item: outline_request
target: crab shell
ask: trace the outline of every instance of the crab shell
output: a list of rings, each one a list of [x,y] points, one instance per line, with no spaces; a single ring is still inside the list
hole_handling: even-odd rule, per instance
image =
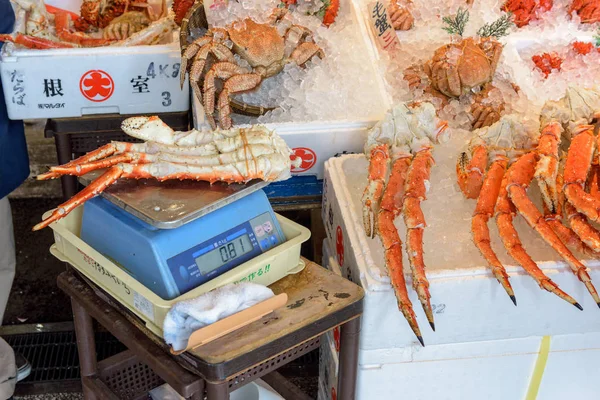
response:
[[[492,80],[502,51],[502,45],[497,41],[490,39],[483,39],[467,38],[458,43],[453,43],[442,46],[435,51],[433,58],[424,65],[425,71],[429,77],[433,87],[437,90],[450,97],[456,97],[469,92],[472,88],[479,87]]]
[[[267,24],[260,24],[249,18],[236,22],[229,26],[227,30],[231,41],[232,41],[234,53],[237,53],[262,75],[267,78],[277,74],[283,69],[283,62],[285,54],[285,47],[284,38],[280,35],[275,27]]]

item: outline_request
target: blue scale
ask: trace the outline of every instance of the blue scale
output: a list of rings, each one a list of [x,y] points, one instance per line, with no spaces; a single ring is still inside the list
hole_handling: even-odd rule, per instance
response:
[[[208,185],[203,182],[175,182],[171,184],[133,181],[124,181],[116,184],[100,196],[85,203],[82,222],[81,239],[121,267],[138,281],[163,299],[171,300],[203,284],[284,242],[285,237],[265,193],[260,189],[267,184],[259,181],[249,185]]]

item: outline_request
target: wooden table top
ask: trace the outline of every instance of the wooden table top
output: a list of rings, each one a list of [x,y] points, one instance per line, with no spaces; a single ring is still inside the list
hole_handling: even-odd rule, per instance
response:
[[[202,346],[177,356],[171,356],[187,369],[211,381],[222,381],[286,351],[362,314],[364,292],[361,287],[313,262],[303,259],[307,265],[301,272],[286,277],[269,286],[276,294],[285,293],[289,296],[286,305],[261,319]],[[93,301],[82,301],[90,314],[101,317],[101,303],[114,308],[124,316],[133,326],[164,351],[169,354],[169,348],[161,337],[155,335],[147,329],[140,319],[119,303],[105,294]],[[74,286],[68,282],[76,282],[65,277],[59,277],[59,286],[69,294],[81,301],[89,297],[89,293],[78,285]],[[112,332],[123,324],[107,324],[106,328]],[[103,291],[85,279],[98,295]],[[98,310],[88,310],[89,306]]]
[[[299,273],[285,277],[270,286],[275,294],[286,293],[289,297],[286,305],[259,320],[209,343],[190,351],[190,354],[211,364],[223,363],[242,356],[270,343],[293,332],[307,327],[319,320],[326,318],[353,304],[361,301],[364,295],[363,289],[357,285],[306,259],[307,266]]]

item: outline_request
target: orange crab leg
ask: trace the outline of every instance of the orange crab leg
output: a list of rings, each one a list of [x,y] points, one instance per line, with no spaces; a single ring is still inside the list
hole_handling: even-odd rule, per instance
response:
[[[600,298],[592,283],[586,267],[572,254],[550,227],[545,220],[543,216],[527,196],[526,190],[534,176],[535,166],[537,159],[537,154],[532,152],[523,156],[508,169],[507,174],[507,190],[510,198],[520,213],[531,227],[567,262],[579,280],[583,282],[597,304],[600,308]]]
[[[378,233],[383,245],[387,269],[398,303],[399,308],[402,313],[423,347],[424,343],[407,290],[402,261],[402,243],[397,230],[394,224],[394,221],[401,211],[403,202],[404,188],[408,170],[411,162],[409,157],[404,157],[396,160],[392,167],[392,171],[381,202],[381,207],[378,214]]]
[[[590,178],[588,184],[589,188],[589,192],[594,198],[600,199],[600,165],[596,163],[591,166]]]
[[[23,34],[17,33],[15,37],[14,37],[9,34],[0,34],[0,42],[12,42],[23,46],[28,48],[35,49],[44,49],[67,48],[71,48],[75,47],[74,45],[67,43],[56,42],[51,40]]]
[[[484,172],[488,161],[487,154],[487,148],[483,145],[478,145],[473,150],[471,160],[466,152],[462,153],[458,160],[456,168],[459,186],[467,199],[474,199],[478,197],[483,183]]]
[[[66,173],[58,173],[56,168],[65,168],[84,164],[105,158],[119,152],[116,141],[105,145],[78,158],[60,166],[51,168],[51,171],[37,176],[37,180],[55,179]],[[118,142],[119,144],[124,146],[124,151],[129,150],[133,144],[131,143]]]
[[[558,173],[556,183],[558,201],[557,202],[556,213],[551,213],[548,208],[546,203],[543,203],[544,214],[544,218],[551,228],[565,245],[572,248],[581,253],[594,258],[598,258],[600,255],[593,250],[581,240],[576,232],[562,224],[563,208],[564,208],[567,214],[566,216],[569,221],[571,215],[577,211],[567,202],[564,201],[564,194],[562,191],[563,181],[563,177],[561,173]]]
[[[82,176],[92,171],[107,168],[121,163],[142,164],[150,162],[149,158],[153,156],[143,153],[125,153],[103,159],[82,164],[62,166],[52,167],[50,171],[63,175]]]
[[[540,158],[536,165],[535,176],[541,191],[544,202],[552,214],[556,213],[558,198],[556,183],[558,172],[558,150],[562,129],[561,125],[557,122],[552,122],[542,129],[537,150],[540,155]]]
[[[473,241],[490,266],[493,274],[498,281],[502,286],[514,304],[517,305],[515,296],[505,269],[492,248],[488,225],[488,221],[493,214],[503,177],[508,165],[508,158],[497,155],[497,159],[493,161],[485,177],[481,191],[477,201],[477,205],[472,218],[472,227]]]
[[[420,205],[421,201],[426,200],[426,183],[429,179],[431,167],[434,163],[430,148],[426,148],[417,152],[409,169],[406,184],[406,193],[402,211],[407,231],[406,240],[407,251],[412,273],[413,287],[417,293],[431,327],[435,332],[435,327],[432,308],[430,302],[429,284],[425,274],[425,266],[423,258],[423,231],[426,225],[425,219]]]
[[[74,43],[84,47],[92,47],[105,46],[113,42],[113,40],[100,38],[91,38],[79,33],[74,33],[70,31],[70,14],[67,12],[57,12],[55,15],[55,27],[58,38],[66,42]]]
[[[564,174],[564,192],[567,199],[577,210],[585,215],[594,222],[599,222],[600,216],[600,200],[587,193],[584,189],[594,152],[594,146],[595,138],[593,132],[593,126],[589,125],[581,126],[581,131],[573,137],[568,151]]]
[[[379,203],[381,199],[388,170],[389,156],[388,146],[385,143],[374,147],[371,151],[370,156],[368,183],[363,193],[362,201],[363,203],[363,221],[365,232],[368,237],[373,238],[377,229],[376,226],[372,226],[372,221],[376,225],[375,217],[379,208]]]
[[[524,249],[521,242],[518,234],[513,224],[513,219],[516,213],[515,207],[511,202],[507,192],[508,178],[506,174],[501,184],[500,192],[496,204],[496,221],[500,236],[508,253],[538,284],[542,288],[556,295],[562,299],[572,304],[581,310],[583,309],[574,299],[563,291],[549,278],[542,271]]]
[[[72,211],[76,207],[99,194],[115,182],[122,176],[124,172],[121,166],[114,166],[92,182],[89,185],[76,195],[59,206],[48,218],[34,226],[33,230],[36,231],[46,227],[57,220],[62,218]]]

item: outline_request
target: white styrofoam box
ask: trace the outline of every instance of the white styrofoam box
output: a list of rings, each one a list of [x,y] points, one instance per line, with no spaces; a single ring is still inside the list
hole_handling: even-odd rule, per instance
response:
[[[347,155],[326,161],[323,202],[324,223],[329,243],[344,276],[361,285],[365,291],[360,346],[363,350],[400,349],[414,360],[427,356],[432,345],[521,338],[535,336],[576,334],[600,331],[600,317],[598,309],[585,287],[561,260],[538,262],[539,267],[565,291],[577,299],[584,308],[583,312],[540,288],[520,267],[505,263],[519,306],[514,306],[482,260],[481,265],[469,265],[448,255],[454,266],[449,269],[445,264],[433,265],[427,262],[427,253],[437,251],[427,245],[427,238],[437,234],[451,235],[454,230],[470,231],[470,217],[454,226],[444,227],[451,230],[445,233],[426,227],[424,244],[427,280],[429,280],[437,332],[431,331],[411,284],[408,262],[404,262],[408,290],[427,347],[423,350],[397,307],[397,302],[389,281],[383,259],[383,250],[378,238],[370,239],[365,236],[362,221],[362,193],[366,185],[368,164],[364,155]],[[451,204],[441,204],[437,207],[429,205],[426,219],[437,213],[438,220],[442,221],[453,212]],[[438,169],[450,167],[456,160],[436,159],[437,164],[432,173],[430,194],[442,185],[434,179]],[[600,283],[600,264],[596,261],[587,262],[593,282]],[[536,239],[536,232],[525,230],[529,237],[522,236],[526,249],[532,254],[541,253],[526,245]],[[471,241],[455,244],[450,240],[451,247],[457,251],[457,246],[474,246]],[[396,223],[402,238],[404,230],[402,218],[397,218]],[[501,248],[494,244],[500,258],[507,257]]]
[[[319,386],[323,388],[323,394],[325,397],[321,400],[336,400],[338,391],[339,358],[335,350],[334,344],[327,335],[324,340],[321,341],[319,356]]]
[[[357,400],[384,399],[397,399],[400,391],[404,397],[416,400],[437,400],[524,399],[531,382],[541,343],[541,337],[475,342],[420,346],[366,350],[362,343],[366,336],[361,336],[357,377]],[[600,389],[600,383],[593,377],[598,373],[597,360],[600,355],[600,333],[554,336],[550,338],[550,349],[537,399],[544,400],[560,400],[565,398],[596,399]],[[332,271],[339,267],[327,238],[323,245],[323,265]],[[331,399],[330,393],[319,382],[319,399]],[[366,308],[363,317],[363,334],[365,327],[365,320],[373,308]],[[386,324],[387,320],[381,319],[380,327]],[[376,340],[370,335],[367,340]]]
[[[41,50],[19,49],[9,43],[4,45],[0,57],[0,72],[9,118],[14,119],[25,119],[75,117],[90,114],[118,113],[125,114],[160,113],[189,110],[189,85],[185,83],[183,91],[179,84],[180,52],[178,34],[174,31],[172,43],[150,46],[82,48]],[[61,7],[61,2],[57,0],[54,5]]]
[[[391,106],[391,98],[385,88],[385,83],[375,65],[376,51],[369,42],[366,23],[359,14],[357,6],[351,1],[353,22],[361,32],[365,45],[365,64],[372,66],[371,70],[381,94],[383,108],[375,115],[361,117],[351,120],[340,120],[305,122],[296,122],[274,123],[264,124],[267,128],[275,131],[284,139],[295,155],[302,158],[303,162],[300,168],[292,168],[292,175],[315,175],[319,179],[323,179],[324,173],[324,162],[328,159],[342,153],[353,153],[362,152],[368,131],[376,122],[380,120]],[[206,123],[203,108],[195,95],[192,101],[194,125],[197,129]],[[247,126],[242,124],[237,126],[242,127]]]
[[[358,373],[356,398],[360,400],[375,399],[397,399],[400,392],[403,397],[415,400],[478,400],[483,399],[490,400],[525,399],[532,380],[540,348],[542,337],[428,346],[423,349],[414,348],[407,352],[398,349],[367,351],[362,352]],[[541,370],[542,376],[537,399],[542,400],[580,399],[585,400],[597,399],[600,392],[600,381],[596,379],[598,372],[597,361],[600,354],[600,334],[592,333],[555,336],[550,338],[550,350],[545,368]],[[364,363],[365,359],[375,360],[378,356],[380,362]]]

